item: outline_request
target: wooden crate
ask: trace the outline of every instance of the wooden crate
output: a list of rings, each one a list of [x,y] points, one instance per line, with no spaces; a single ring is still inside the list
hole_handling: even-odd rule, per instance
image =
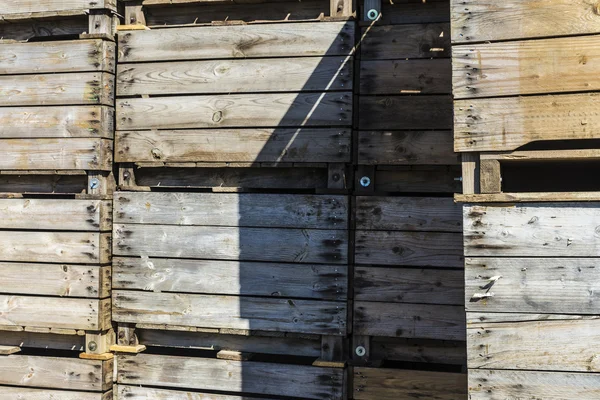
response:
[[[591,399],[597,397],[596,373],[600,368],[594,345],[600,309],[596,303],[596,266],[599,245],[597,229],[600,210],[600,203],[531,203],[511,205],[464,205],[465,248],[466,262],[465,268],[469,381],[470,396],[475,399],[503,398],[509,396],[539,397],[551,399],[574,398]]]

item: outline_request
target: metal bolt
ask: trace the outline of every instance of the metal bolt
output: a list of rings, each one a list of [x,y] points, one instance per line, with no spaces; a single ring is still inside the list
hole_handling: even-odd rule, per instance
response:
[[[129,179],[130,177],[130,173],[127,171],[126,170],[123,174],[124,179]]]
[[[360,179],[360,182],[361,186],[366,187],[368,187],[371,183],[370,177],[364,176]]]
[[[98,347],[96,342],[95,341],[91,341],[88,345],[88,349],[93,352],[94,351],[96,351]]]
[[[372,21],[375,21],[379,16],[379,11],[375,9],[370,9],[367,13],[367,18]]]
[[[92,180],[91,178],[89,185],[91,189],[96,189],[100,186],[100,182],[97,178],[93,178]]]
[[[355,350],[356,355],[360,357],[362,357],[366,354],[366,350],[365,347],[361,346],[357,346]]]

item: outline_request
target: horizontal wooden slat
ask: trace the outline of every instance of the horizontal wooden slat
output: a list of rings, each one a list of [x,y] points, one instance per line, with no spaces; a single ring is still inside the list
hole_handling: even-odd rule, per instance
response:
[[[381,169],[375,170],[375,190],[385,192],[437,193],[456,193],[462,191],[460,179],[461,174],[459,166],[411,166],[409,167],[402,167]]]
[[[394,400],[416,398],[435,400],[452,400],[463,399],[467,397],[467,374],[442,372],[402,370],[379,368],[371,368],[355,367],[354,372],[354,400]]]
[[[596,269],[598,258],[556,258],[466,258],[465,263],[466,302],[468,311],[493,312],[501,312],[509,310],[516,312],[598,314],[600,310],[596,293],[600,292],[598,272]],[[483,301],[473,301],[473,296],[493,292],[493,296]],[[494,282],[489,279],[498,276],[502,277]]]
[[[29,74],[101,71],[114,73],[115,67],[115,44],[109,41],[97,40],[73,40],[69,41],[58,41],[23,43],[0,43],[0,75],[31,73]]]
[[[62,106],[60,107],[0,107],[0,138],[59,138],[92,137],[113,138],[113,126],[114,110],[108,107],[100,106]]]
[[[436,304],[459,305],[463,304],[464,298],[464,272],[460,270],[443,270],[400,268],[388,268],[364,267],[356,266],[354,276],[354,299],[361,301]]]
[[[57,328],[91,330],[102,330],[110,328],[110,317],[111,313],[110,299],[101,300],[52,297],[42,297],[7,295],[0,295],[0,325],[11,326],[26,326],[48,328]]]
[[[15,75],[0,76],[0,106],[28,106],[51,105],[103,105],[112,106],[114,101],[114,78],[113,74],[90,72],[92,73],[59,74]]]
[[[376,26],[369,28],[363,28],[362,32],[361,51],[361,60],[386,59],[415,58],[429,58],[450,57],[450,25],[446,23],[440,23],[438,24],[423,24]]]
[[[117,96],[140,95],[223,93],[263,92],[352,90],[352,57],[319,57],[259,59],[244,59],[131,64],[120,64],[117,70]]]
[[[50,15],[70,11],[83,11],[91,9],[116,9],[116,1],[114,0],[28,0],[20,0],[16,2],[9,2],[3,5],[2,18],[9,20],[14,18],[14,14],[29,14],[33,17]]]
[[[552,256],[563,257],[596,257],[600,249],[600,240],[598,236],[600,221],[600,208],[598,203],[535,203],[531,204],[518,204],[504,207],[498,206],[472,205],[463,207],[465,256],[529,256],[548,257]]]
[[[131,400],[205,400],[207,395],[204,393],[182,390],[177,390],[150,388],[138,386],[122,385],[118,385],[118,396]],[[247,396],[223,395],[210,394],[210,400],[240,400],[249,399]],[[257,397],[252,397],[251,400],[266,400],[268,399]]]
[[[466,344],[462,341],[443,341],[432,339],[418,339],[390,338],[372,337],[370,345],[370,353],[373,360],[388,360],[427,363],[445,364],[466,365]]]
[[[452,42],[465,42],[501,40],[566,35],[597,33],[600,31],[599,25],[600,17],[595,3],[584,0],[555,0],[548,2],[537,0],[507,0],[500,2],[491,2],[487,0],[463,0],[452,3],[451,8],[453,28],[452,33]]]
[[[199,260],[143,259],[116,258],[113,263],[113,284],[115,289],[128,289],[167,292],[180,292],[213,294],[294,297],[339,300],[345,299],[347,294],[347,270],[345,266],[308,265]]]
[[[467,330],[468,340],[468,368],[544,370],[553,371],[596,372],[600,371],[600,362],[597,350],[598,330],[600,326],[600,318],[583,316],[578,319],[544,321],[544,315],[540,316],[541,321],[531,321],[509,322],[511,314],[506,314],[503,323],[494,323],[481,321],[469,326]]]
[[[453,140],[452,131],[358,131],[358,164],[375,165],[379,164],[390,165],[455,165],[459,164],[457,154],[453,152]]]
[[[161,192],[147,193],[118,192],[115,198],[115,222],[120,223],[183,225],[237,226],[247,227],[339,229],[347,229],[348,197],[335,195],[265,194],[159,193]]]
[[[195,59],[312,56],[335,55],[345,56],[352,53],[354,42],[354,24],[350,22],[320,23],[302,23],[198,27],[141,31],[131,31],[119,36],[119,62],[157,61]],[[200,41],[203,46],[197,46]]]
[[[293,300],[285,298],[267,298],[165,293],[151,293],[136,291],[114,290],[113,295],[113,320],[120,322],[175,325],[208,328],[252,329],[257,330],[319,334],[342,335],[346,334],[346,303],[341,302],[306,300]]]
[[[462,210],[460,205],[455,204],[452,198],[426,197],[390,197],[368,196],[356,196],[356,228],[362,230],[389,230],[422,231],[455,232],[462,233]]]
[[[453,91],[455,98],[465,98],[571,92],[592,91],[600,89],[596,77],[599,71],[595,67],[600,59],[600,35],[590,36],[521,41],[463,46],[454,46],[453,51]],[[600,16],[598,22],[600,27]]]
[[[34,389],[19,387],[0,386],[0,400],[11,400],[15,399],[24,400],[42,400],[55,399],[53,398],[64,400],[112,400],[113,396],[112,391],[104,393],[83,392],[77,391],[50,390],[46,389]]]
[[[380,17],[376,23],[383,25],[408,24],[440,22],[448,22],[450,18],[449,6],[450,0],[427,0],[426,2],[410,0],[396,0],[392,3],[386,2],[382,2],[381,7],[382,12]],[[373,23],[370,21],[364,21],[364,15],[360,15],[361,24],[368,25]],[[365,12],[364,7],[360,7],[359,11],[361,14]]]
[[[12,40],[21,41],[27,41],[33,38],[54,36],[55,40],[57,36],[70,35],[79,35],[88,32],[89,28],[89,16],[82,12],[77,12],[81,15],[74,15],[67,18],[31,18],[31,15],[26,15],[27,19],[17,19],[24,14],[16,15],[17,20],[11,20],[10,23],[0,23],[0,36],[6,41]]]
[[[354,333],[358,335],[412,338],[446,340],[465,340],[465,318],[463,306],[391,303],[356,301],[354,305]]]
[[[352,97],[349,92],[323,94],[319,93],[244,94],[220,96],[216,95],[175,97],[159,97],[140,99],[127,99],[117,100],[117,130],[124,130],[206,128],[235,127],[338,126],[347,126],[351,124],[352,112]]]
[[[427,232],[368,231],[356,230],[355,262],[359,264],[366,264],[414,266],[447,267],[459,268],[463,267],[462,235],[457,233]]]
[[[452,100],[450,96],[442,95],[414,96],[361,96],[359,100],[360,119],[358,127],[362,130],[383,130],[390,129],[405,130],[409,129],[432,130],[447,130],[452,129]]]
[[[199,226],[182,226],[114,224],[114,255],[131,256],[145,255],[153,257],[201,258],[228,260],[287,262],[318,263],[332,263],[337,264],[346,262],[348,241],[347,231],[265,228],[246,228]]]
[[[61,334],[56,334],[45,332],[30,332],[18,328],[12,331],[6,330],[0,331],[0,335],[3,344],[17,346],[23,348],[46,349],[50,348],[56,350],[85,351],[85,335]],[[4,400],[0,395],[0,399]],[[6,327],[1,328],[6,329]]]
[[[530,371],[486,370],[472,369],[468,371],[469,379],[469,396],[471,400],[504,400],[510,398],[542,398],[546,400],[563,400],[567,399],[590,400],[596,400],[600,391],[600,383],[597,374],[587,373],[546,372]]]
[[[87,186],[87,175],[20,175],[12,174],[8,175],[0,174],[0,193],[4,192],[12,195],[16,193],[20,194],[35,193],[59,193],[80,194],[84,192]]]
[[[275,128],[259,128],[255,129],[220,129],[149,131],[118,131],[116,137],[116,162],[287,162],[350,162],[351,154],[351,130],[346,128],[331,129],[325,128],[307,128],[297,129]],[[452,150],[451,136],[447,148]]]
[[[452,92],[451,59],[417,59],[415,60],[368,60],[360,62],[360,94],[367,95],[397,94],[408,93],[439,94],[447,94]]]
[[[545,96],[531,96],[508,98],[468,100],[456,101],[454,106],[455,134],[455,152],[472,151],[504,151],[513,150],[520,146],[537,141],[591,139],[598,138],[595,133],[600,125],[600,117],[596,112],[600,106],[600,96],[596,93],[590,94],[576,94]]]

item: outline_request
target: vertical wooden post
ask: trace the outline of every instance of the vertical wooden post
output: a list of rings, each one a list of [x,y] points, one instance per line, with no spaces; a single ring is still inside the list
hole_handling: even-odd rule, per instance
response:
[[[462,153],[462,180],[463,194],[473,194],[480,193],[480,187],[479,158],[479,153]]]
[[[135,346],[139,345],[139,341],[137,336],[135,333],[135,324],[120,323],[118,324],[117,339],[117,344],[120,346]]]
[[[113,355],[110,351],[111,346],[115,344],[115,335],[114,330],[110,329],[105,331],[98,331],[86,332],[85,339],[85,352],[80,354],[80,358],[88,359],[103,360],[113,359]]]
[[[353,15],[353,0],[330,0],[330,17],[339,18],[349,17]]]
[[[321,339],[321,354],[320,359],[328,361],[345,361],[346,357],[344,342],[345,342],[343,337],[339,336],[323,335]]]
[[[480,189],[481,193],[499,193],[502,191],[501,186],[501,173],[500,162],[497,160],[480,160]]]
[[[134,0],[132,1],[127,1],[123,4],[125,4],[125,25],[146,25],[145,15],[143,9],[143,5],[141,0]]]
[[[112,172],[104,171],[88,171],[88,182],[87,193],[93,195],[108,195],[113,193],[115,189],[115,183],[114,176]]]
[[[112,11],[99,9],[89,10],[89,34],[104,34],[112,38],[113,38],[115,34],[116,22]]]
[[[348,187],[347,182],[346,165],[343,163],[328,163],[328,183],[327,185],[328,189],[344,190]]]

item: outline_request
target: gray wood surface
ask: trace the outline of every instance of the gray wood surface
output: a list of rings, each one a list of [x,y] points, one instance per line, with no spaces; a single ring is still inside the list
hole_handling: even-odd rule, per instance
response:
[[[450,57],[450,24],[444,23],[437,24],[416,24],[377,26],[370,28],[363,28],[362,32],[361,55],[361,60],[388,59],[445,58]]]
[[[447,95],[434,95],[424,96],[414,95],[392,96],[361,96],[359,100],[360,113],[359,130],[385,130],[389,129],[404,130],[451,130],[453,125],[452,116],[452,97]],[[397,117],[402,114],[401,120]]]
[[[452,93],[451,59],[404,59],[400,60],[366,60],[360,62],[360,95],[386,95],[411,93],[416,94],[445,94]]]
[[[21,400],[48,400],[53,398],[63,400],[112,400],[113,398],[112,391],[105,393],[99,393],[75,391],[36,389],[20,387],[16,387],[0,386],[0,400],[13,400],[17,399]]]
[[[129,399],[130,400],[206,400],[206,395],[207,394],[183,390],[176,390],[152,388],[138,386],[124,385],[117,385],[118,389],[117,392],[120,397]],[[210,400],[242,400],[249,398],[246,396],[226,395],[210,394]],[[264,398],[256,397],[252,397],[252,400],[267,400]]]
[[[98,9],[105,8],[114,10],[116,7],[116,0],[62,0],[58,1],[54,0],[20,0],[16,2],[9,2],[3,5],[2,15],[3,19],[10,20],[16,18],[39,17],[49,16],[59,14],[63,12],[83,11],[91,9]]]

